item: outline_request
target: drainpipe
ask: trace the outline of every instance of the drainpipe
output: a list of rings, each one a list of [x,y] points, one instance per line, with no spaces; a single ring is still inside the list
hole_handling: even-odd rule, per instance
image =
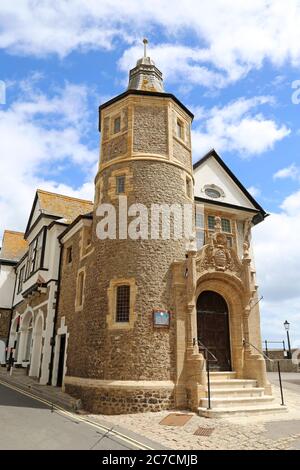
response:
[[[57,283],[56,298],[55,311],[53,325],[53,331],[51,341],[51,355],[49,367],[49,376],[48,385],[52,385],[53,367],[54,357],[55,339],[56,321],[57,323],[58,307],[59,300],[60,286],[61,275],[62,263],[62,253],[63,249],[61,241],[59,240],[60,247],[59,268]]]

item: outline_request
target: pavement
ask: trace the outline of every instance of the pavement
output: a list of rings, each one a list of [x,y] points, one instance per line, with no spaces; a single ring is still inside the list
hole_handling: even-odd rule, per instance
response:
[[[114,416],[85,414],[81,415],[56,409],[51,413],[51,403],[57,401],[67,401],[71,398],[55,387],[41,386],[36,385],[33,389],[30,383],[30,378],[17,374],[9,378],[10,382],[2,386],[4,378],[8,379],[6,371],[0,368],[0,421],[2,425],[0,429],[0,449],[141,449],[224,450],[300,450],[300,373],[282,373],[285,402],[288,408],[288,412],[210,419],[201,417],[194,413],[187,412],[192,418],[183,426],[167,426],[159,423],[172,411],[153,412]],[[276,373],[269,373],[276,402],[280,404],[280,392]],[[40,397],[47,396],[53,398],[48,402],[38,402],[34,399],[23,394],[26,388],[36,395],[41,391]],[[24,388],[22,392],[8,388],[17,385],[20,389],[20,383]],[[203,434],[211,435],[194,435],[199,428]]]
[[[192,416],[188,423],[181,427],[167,426],[161,425],[160,421],[168,415],[171,411],[165,411],[157,413],[149,413],[113,416],[95,415],[90,415],[91,419],[117,424],[121,422],[122,426],[150,439],[156,440],[169,449],[198,450],[300,450],[300,373],[283,373],[282,378],[285,402],[288,408],[288,412],[279,412],[268,414],[229,417],[213,419],[201,417],[196,414],[190,413]],[[276,373],[269,373],[269,379],[273,386],[273,393],[277,404],[281,403],[280,391]],[[212,428],[211,436],[200,436],[193,434],[200,428]]]
[[[154,442],[129,430],[124,429],[117,424],[112,424],[108,427],[99,420],[94,422],[83,416],[56,408],[43,400],[34,397],[7,384],[0,383],[0,450],[127,450],[163,449],[164,447]]]

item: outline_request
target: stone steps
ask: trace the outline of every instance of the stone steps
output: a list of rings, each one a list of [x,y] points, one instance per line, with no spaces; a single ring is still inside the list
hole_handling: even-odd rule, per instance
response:
[[[221,379],[219,380],[211,380],[211,388],[228,388],[232,389],[237,388],[252,388],[257,386],[257,384],[256,380],[250,380],[237,379],[225,380]]]
[[[232,397],[233,396],[225,397],[211,397],[211,408],[223,408],[228,407],[232,408],[241,407],[248,406],[246,407],[251,407],[263,404],[270,404],[273,400],[273,396],[243,397],[238,396]],[[201,406],[207,409],[208,405],[208,398],[202,398],[201,401]]]
[[[220,417],[234,415],[240,415],[268,413],[282,411],[286,411],[286,407],[275,404],[273,396],[269,395],[264,395],[264,388],[257,386],[257,381],[250,379],[236,379],[236,372],[212,372],[210,376],[210,386],[211,398],[210,402],[211,408],[208,410],[208,396],[205,397],[200,400],[198,411],[201,416],[208,417]]]
[[[246,416],[254,414],[257,415],[262,414],[266,414],[270,413],[271,414],[281,412],[286,412],[288,407],[275,404],[271,405],[261,405],[250,407],[235,407],[217,408],[208,410],[208,409],[203,407],[199,407],[198,410],[199,415],[204,417],[211,418],[219,418],[237,415],[240,416]]]
[[[220,380],[236,379],[236,372],[232,371],[218,372],[220,371],[211,371],[210,373],[210,377],[211,381]]]
[[[240,388],[236,387],[218,388],[211,387],[211,395],[217,398],[218,397],[238,396],[240,397],[244,396],[245,397],[259,397],[264,395],[264,388],[254,387],[248,387]]]

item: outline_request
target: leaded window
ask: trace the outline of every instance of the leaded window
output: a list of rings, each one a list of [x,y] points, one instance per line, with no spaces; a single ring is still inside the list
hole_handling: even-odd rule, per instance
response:
[[[114,119],[114,133],[116,133],[120,132],[121,128],[121,120],[120,116]]]
[[[117,194],[121,194],[125,193],[125,175],[120,175],[116,177],[116,184]]]
[[[116,287],[116,322],[129,322],[130,304],[130,286],[128,285],[121,285]]]
[[[208,217],[208,229],[210,230],[214,230],[215,228],[215,217],[210,215]]]
[[[231,233],[231,223],[229,219],[222,218],[221,221],[222,231],[227,233]]]

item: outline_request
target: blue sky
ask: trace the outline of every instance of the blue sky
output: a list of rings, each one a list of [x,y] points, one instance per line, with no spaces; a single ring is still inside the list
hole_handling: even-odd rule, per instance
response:
[[[164,0],[154,0],[151,4],[130,0],[125,2],[105,0],[100,2],[77,0],[44,1],[20,0],[17,9],[13,2],[0,6],[0,79],[6,84],[6,104],[0,104],[0,160],[1,164],[0,235],[5,227],[23,231],[36,187],[87,198],[93,198],[93,180],[98,160],[99,135],[97,129],[98,105],[126,89],[128,72],[143,52],[142,39],[145,35],[149,40],[149,53],[164,74],[166,91],[173,93],[196,114],[193,129],[193,152],[195,161],[213,146],[237,176],[271,215],[265,223],[255,229],[255,248],[258,277],[263,297],[262,305],[263,339],[281,339],[284,335],[282,324],[286,318],[291,322],[293,343],[300,346],[300,250],[298,241],[300,226],[300,104],[292,103],[292,83],[300,78],[300,2],[296,0],[278,1],[256,0],[240,2],[217,0],[209,2],[190,0],[170,3]]]

